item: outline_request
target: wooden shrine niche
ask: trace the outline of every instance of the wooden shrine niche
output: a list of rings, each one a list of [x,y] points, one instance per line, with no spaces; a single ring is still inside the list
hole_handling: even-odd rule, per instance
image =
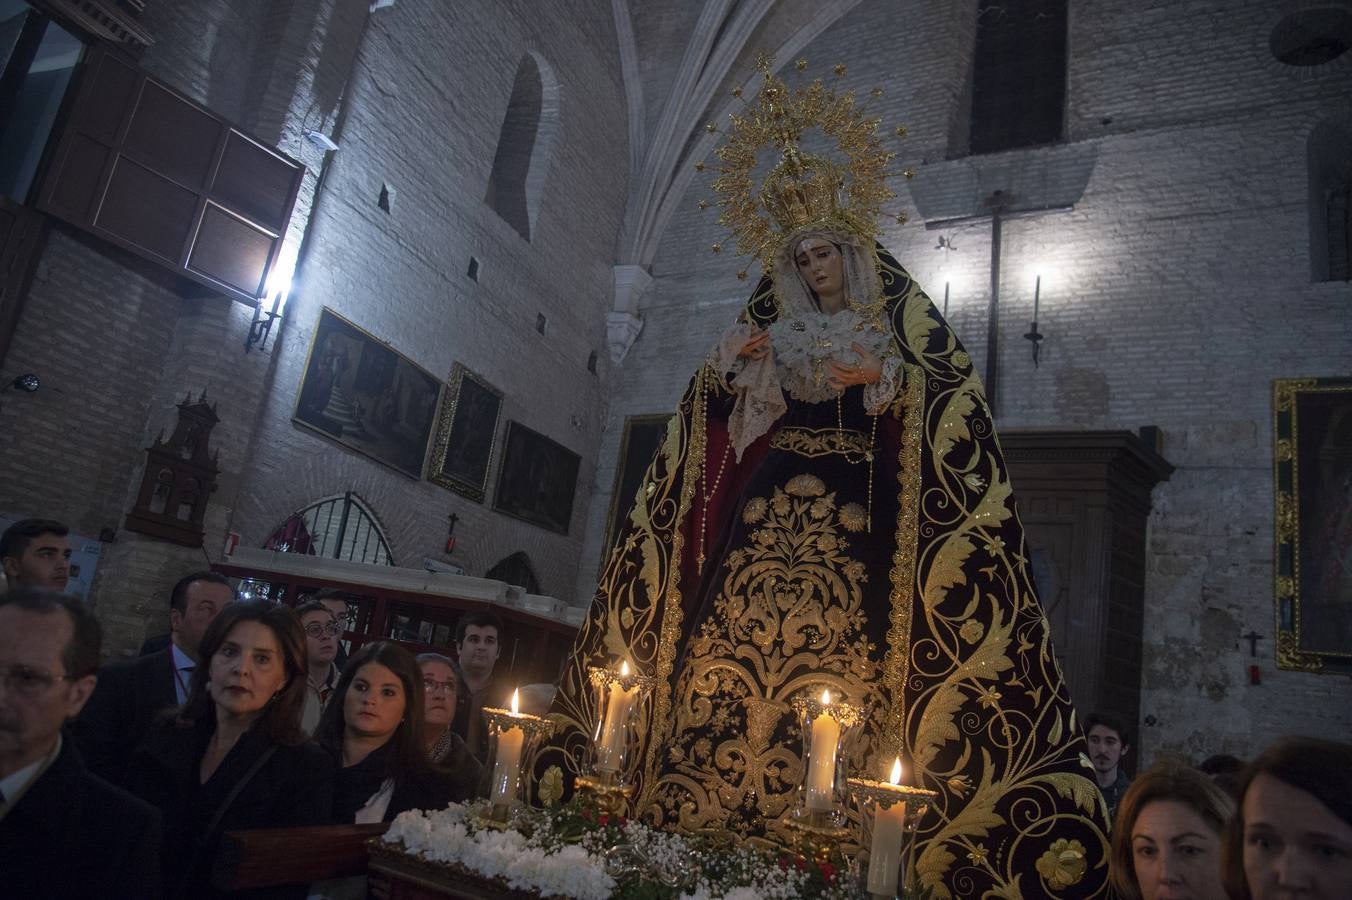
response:
[[[201,547],[204,539],[203,521],[209,496],[217,487],[219,452],[212,454],[208,445],[211,431],[219,421],[215,405],[206,403],[204,393],[193,403],[190,392],[178,406],[178,422],[167,442],[162,432],[146,451],[148,457],[135,506],[126,519],[127,529],[187,546]]]

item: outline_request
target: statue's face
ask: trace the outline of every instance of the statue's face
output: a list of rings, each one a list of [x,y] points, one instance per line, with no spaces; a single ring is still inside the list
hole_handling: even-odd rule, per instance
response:
[[[841,307],[843,289],[843,260],[840,249],[833,243],[823,238],[807,238],[799,244],[795,257],[799,272],[818,297],[824,311],[832,312]]]

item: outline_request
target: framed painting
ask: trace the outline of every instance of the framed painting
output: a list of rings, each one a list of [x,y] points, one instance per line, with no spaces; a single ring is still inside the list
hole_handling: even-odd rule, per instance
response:
[[[429,465],[429,480],[480,504],[484,501],[503,395],[486,381],[457,362],[454,367],[441,405],[436,437]]]
[[[1276,651],[1279,668],[1352,674],[1352,377],[1278,380],[1274,385],[1274,423]]]
[[[312,341],[292,420],[411,478],[420,479],[442,386],[439,380],[378,339],[328,308],[323,309]]]
[[[509,421],[493,504],[495,510],[561,534],[568,533],[581,457],[559,444],[513,421]]]
[[[626,417],[618,454],[600,563],[603,569],[629,514],[640,483],[666,435],[670,414],[649,414]]]

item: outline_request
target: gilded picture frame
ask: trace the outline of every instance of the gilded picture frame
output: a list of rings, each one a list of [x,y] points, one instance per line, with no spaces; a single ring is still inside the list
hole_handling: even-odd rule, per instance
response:
[[[1352,674],[1352,377],[1283,379],[1274,382],[1274,438],[1276,662],[1279,668],[1299,671]]]
[[[428,477],[431,482],[478,503],[484,502],[497,439],[498,426],[503,402],[503,394],[486,380],[461,364],[455,363],[440,408],[436,437],[428,468]]]
[[[327,307],[321,308],[293,411],[293,422],[414,479],[422,480],[428,445],[443,386],[440,380],[381,340]]]

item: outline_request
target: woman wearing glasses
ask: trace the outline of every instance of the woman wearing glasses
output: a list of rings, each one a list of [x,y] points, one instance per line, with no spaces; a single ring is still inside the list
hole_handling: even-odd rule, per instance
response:
[[[453,731],[452,726],[463,679],[458,663],[449,657],[436,653],[423,653],[416,658],[422,672],[425,695],[424,740],[430,761],[450,774],[462,794],[471,795],[476,791],[481,773],[481,763],[471,752],[463,739]]]
[[[299,725],[305,687],[304,635],[292,609],[264,602],[237,602],[227,605],[208,627],[201,644],[202,664],[194,672],[187,700],[175,718],[154,728],[132,756],[126,787],[161,810],[164,824],[163,869],[166,897],[215,897],[209,877],[221,836],[226,831],[325,824],[329,820],[334,768],[329,756],[307,740]]]
[[[343,626],[325,604],[317,599],[300,606],[297,611],[305,636],[307,664],[306,692],[301,724],[306,734],[313,734],[320,721],[321,714],[334,690],[341,674],[335,662]]]

